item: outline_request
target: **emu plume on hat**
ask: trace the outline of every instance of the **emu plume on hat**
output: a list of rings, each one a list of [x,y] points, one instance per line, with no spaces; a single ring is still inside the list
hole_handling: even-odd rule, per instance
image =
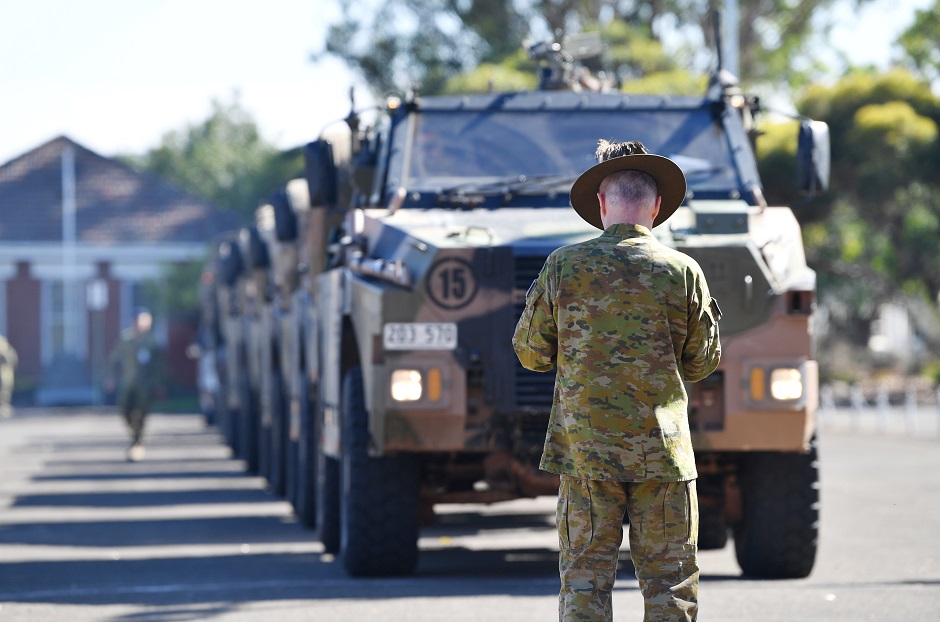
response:
[[[652,226],[659,226],[673,214],[685,198],[687,188],[685,175],[677,164],[668,158],[650,153],[641,153],[615,157],[602,161],[582,173],[572,186],[570,194],[570,203],[577,213],[588,223],[599,229],[604,229],[600,213],[600,207],[597,195],[601,182],[612,173],[628,170],[642,171],[652,176],[657,184],[658,194],[662,196],[660,210]]]

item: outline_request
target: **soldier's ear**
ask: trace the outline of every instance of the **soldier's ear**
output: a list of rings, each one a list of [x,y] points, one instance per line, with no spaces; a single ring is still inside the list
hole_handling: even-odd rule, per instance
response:
[[[661,207],[662,197],[661,195],[657,195],[657,196],[653,210],[652,215],[654,222],[660,211]]]

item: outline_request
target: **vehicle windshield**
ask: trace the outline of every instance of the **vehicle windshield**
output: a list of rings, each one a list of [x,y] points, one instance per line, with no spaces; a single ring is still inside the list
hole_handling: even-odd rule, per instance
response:
[[[398,124],[392,137],[392,150],[386,189],[390,193],[402,186],[412,191],[446,192],[452,190],[496,190],[499,185],[521,186],[526,184],[544,187],[554,180],[559,184],[558,191],[567,192],[578,175],[595,163],[594,154],[599,140],[641,140],[651,152],[673,158],[684,171],[692,192],[728,191],[738,187],[728,143],[708,109],[704,108],[617,111],[603,110],[430,110],[412,114],[409,122]]]

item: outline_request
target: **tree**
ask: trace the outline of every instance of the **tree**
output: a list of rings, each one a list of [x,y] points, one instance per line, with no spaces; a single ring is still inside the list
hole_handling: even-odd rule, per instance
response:
[[[915,23],[903,33],[897,42],[906,54],[908,63],[920,76],[926,80],[935,82],[940,81],[940,39],[940,0],[935,0],[933,6],[924,10],[918,10],[915,14]]]
[[[807,258],[818,274],[821,301],[829,310],[832,321],[839,333],[866,340],[881,303],[901,299],[911,306],[935,306],[940,288],[940,260],[936,251],[940,230],[940,182],[934,172],[940,168],[940,100],[923,80],[905,70],[897,69],[884,73],[856,69],[832,86],[818,85],[807,89],[798,106],[802,113],[830,124],[832,165],[831,191],[810,210],[796,211],[803,225]],[[780,198],[777,175],[782,163],[794,160],[796,140],[781,138],[793,134],[792,127],[766,126],[760,144],[761,170],[770,198]],[[921,330],[925,336],[936,334],[936,330]]]
[[[675,70],[647,67],[643,41],[661,46],[667,39],[685,42],[669,52],[677,66],[692,69],[692,73],[706,73],[714,55],[701,53],[707,43],[713,43],[712,11],[722,7],[720,0],[638,0],[343,0],[343,19],[330,27],[325,51],[341,58],[362,75],[377,95],[406,91],[418,84],[426,95],[446,91],[448,81],[484,65],[499,81],[507,75],[494,70],[514,58],[525,39],[562,38],[566,35],[597,30],[616,38],[628,32],[628,42],[620,41],[620,49],[630,54],[606,54],[604,70],[632,80],[650,72]],[[738,26],[742,79],[745,83],[800,84],[819,69],[812,54],[815,18],[836,0],[741,0]],[[617,45],[615,38],[607,43]]]
[[[282,153],[263,138],[250,114],[242,108],[236,95],[231,103],[213,102],[211,114],[204,122],[166,133],[160,145],[137,158],[131,158],[130,163],[211,202],[219,208],[235,210],[246,221],[252,220],[254,211],[277,186],[300,174],[303,169],[302,158],[299,151]]]

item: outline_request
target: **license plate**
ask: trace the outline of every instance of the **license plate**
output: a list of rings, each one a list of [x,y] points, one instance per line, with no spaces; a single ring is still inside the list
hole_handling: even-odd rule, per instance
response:
[[[383,335],[383,345],[386,350],[454,350],[457,346],[457,325],[453,323],[389,323],[384,326]]]

